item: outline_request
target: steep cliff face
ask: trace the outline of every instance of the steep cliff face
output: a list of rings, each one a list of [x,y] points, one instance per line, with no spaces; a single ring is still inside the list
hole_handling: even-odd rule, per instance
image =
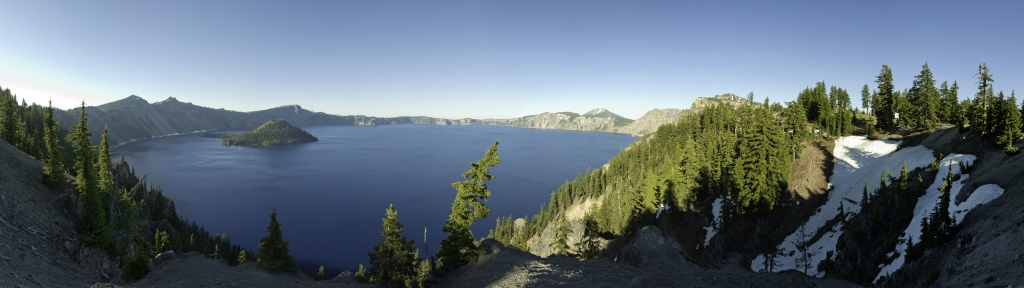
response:
[[[656,131],[658,127],[664,124],[671,123],[678,121],[683,113],[688,113],[687,110],[675,109],[653,109],[653,110],[646,112],[642,117],[619,129],[618,132],[627,133],[634,135],[644,135],[652,133]]]
[[[591,116],[583,115],[567,112],[552,113],[551,112],[509,119],[504,125],[516,127],[546,129],[576,130],[585,131],[615,132],[619,126],[615,125],[622,122],[619,118],[624,119],[617,115],[604,117],[592,115]],[[625,119],[630,122],[633,120]],[[494,124],[498,126],[503,124]]]

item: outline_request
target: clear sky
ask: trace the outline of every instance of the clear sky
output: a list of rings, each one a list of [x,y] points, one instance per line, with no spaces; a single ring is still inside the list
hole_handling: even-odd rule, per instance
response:
[[[996,90],[1024,89],[1024,16],[1024,1],[556,1],[20,1],[0,0],[0,84],[31,102],[44,103],[51,98],[57,108],[72,108],[83,100],[93,106],[137,94],[153,103],[170,97],[208,107],[250,111],[297,103],[310,110],[343,115],[401,116],[418,115],[451,118],[506,118],[553,111],[585,112],[598,106],[634,119],[653,108],[687,108],[696,97],[754,92],[757,100],[790,101],[805,87],[820,81],[847,89],[858,104],[861,85],[873,83],[883,63],[893,68],[897,89],[907,88],[926,61],[938,80],[959,81],[961,98],[973,94],[978,63],[986,62],[994,75]]]

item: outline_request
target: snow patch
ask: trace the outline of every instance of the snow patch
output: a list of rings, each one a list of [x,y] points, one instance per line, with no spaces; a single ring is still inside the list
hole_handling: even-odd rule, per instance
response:
[[[880,176],[884,173],[893,172],[897,177],[905,160],[908,171],[927,166],[934,160],[933,151],[922,146],[910,147],[898,150],[901,141],[883,140],[869,140],[864,136],[849,136],[837,139],[833,154],[835,158],[833,172],[830,178],[830,187],[834,187],[828,194],[826,202],[806,221],[805,228],[808,233],[813,234],[823,228],[830,229],[819,240],[809,245],[808,253],[813,254],[808,272],[811,276],[824,277],[824,272],[818,272],[818,264],[827,257],[828,252],[835,251],[838,238],[842,233],[842,223],[829,227],[825,227],[826,223],[840,215],[851,215],[859,212],[865,183],[867,184],[869,193],[874,193],[878,188]],[[786,237],[780,247],[784,253],[776,258],[777,263],[775,270],[780,271],[792,269],[802,271],[795,265],[800,253],[797,251],[798,231]],[[758,272],[766,270],[764,256],[760,255],[751,262],[751,270]],[[889,182],[888,178],[884,181]]]
[[[717,198],[713,203],[712,212],[714,216],[714,219],[710,226],[703,227],[707,231],[705,237],[704,244],[705,248],[709,244],[710,240],[715,236],[717,232],[720,227],[722,220],[722,212],[723,198]]]
[[[970,174],[961,174],[959,163],[963,163],[965,167],[971,166],[976,159],[975,155],[952,154],[942,159],[936,178],[923,195],[919,198],[914,210],[914,216],[903,234],[908,238],[913,237],[914,243],[921,243],[921,219],[928,217],[938,203],[941,196],[941,189],[944,184],[944,179],[951,168],[956,180],[956,175],[961,175],[960,179],[951,183],[950,198],[953,202],[957,198]],[[966,201],[959,204],[951,203],[947,212],[954,218],[955,224],[959,224],[967,213],[977,206],[992,201],[1003,194],[1003,189],[994,184],[989,184],[977,188]],[[890,275],[901,268],[905,262],[905,253],[907,246],[906,240],[902,239],[891,254],[899,252],[899,256],[890,263],[880,265],[881,270],[873,281],[878,281],[881,277]]]

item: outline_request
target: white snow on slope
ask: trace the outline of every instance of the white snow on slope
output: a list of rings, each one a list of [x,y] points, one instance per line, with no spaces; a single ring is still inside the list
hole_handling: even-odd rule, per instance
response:
[[[914,216],[903,234],[907,237],[913,237],[914,243],[920,243],[921,237],[921,220],[929,215],[938,203],[941,196],[941,189],[944,184],[944,179],[949,171],[949,169],[953,169],[954,179],[956,174],[961,174],[959,165],[962,161],[965,166],[971,166],[976,159],[974,155],[951,154],[941,161],[937,176],[933,183],[928,188],[925,194],[919,198],[914,210]],[[955,219],[955,224],[959,224],[967,213],[978,205],[987,203],[1002,195],[1003,189],[993,183],[977,188],[967,200],[959,204],[951,203],[947,212]],[[905,262],[906,240],[898,243],[893,253],[899,253],[897,257],[890,263],[883,266],[881,270],[874,280],[877,282],[881,277],[890,275],[902,267]],[[960,179],[951,183],[950,198],[954,203],[970,174],[962,174]]]
[[[722,210],[723,198],[717,198],[713,203],[713,207],[712,212],[714,216],[713,224],[712,222],[710,226],[703,227],[707,231],[704,243],[705,248],[709,244],[710,240],[715,236],[717,232],[720,227],[722,219]]]
[[[830,183],[834,188],[828,195],[827,201],[805,223],[808,234],[825,228],[830,230],[816,242],[810,245],[809,252],[813,254],[811,266],[807,271],[813,276],[823,277],[825,273],[817,271],[818,263],[825,259],[828,251],[834,251],[839,237],[842,233],[842,225],[838,224],[832,227],[824,227],[827,221],[834,219],[839,215],[841,205],[845,213],[856,213],[860,211],[859,205],[866,182],[869,192],[873,193],[878,187],[880,178],[883,172],[891,171],[897,178],[905,160],[908,171],[927,166],[934,160],[933,151],[922,146],[909,147],[896,151],[901,142],[888,140],[869,140],[863,136],[849,136],[838,139],[833,153],[835,161]],[[797,232],[788,236],[780,246],[784,254],[776,258],[777,264],[774,270],[779,271],[791,269],[803,271],[797,268],[796,261],[800,253],[790,253],[796,250]],[[759,256],[751,262],[751,269],[758,272],[766,270],[763,256]]]

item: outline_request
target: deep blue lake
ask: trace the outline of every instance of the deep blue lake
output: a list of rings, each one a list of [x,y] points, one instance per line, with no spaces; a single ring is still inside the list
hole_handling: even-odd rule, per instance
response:
[[[303,128],[318,138],[319,142],[268,148],[228,147],[222,145],[220,139],[201,137],[195,134],[149,139],[118,147],[111,152],[115,160],[121,153],[139,175],[148,174],[151,181],[174,199],[179,215],[203,225],[212,233],[225,233],[233,242],[256,251],[258,240],[267,234],[268,216],[275,207],[293,256],[311,270],[323,265],[330,272],[356,268],[359,263],[368,264],[368,253],[382,238],[379,233],[386,208],[393,202],[405,230],[403,234],[414,241],[423,258],[423,229],[427,229],[429,252],[436,253],[445,234],[441,232],[456,192],[450,183],[463,180],[461,174],[470,168],[469,163],[478,161],[495,140],[501,141],[498,148],[501,162],[490,170],[495,179],[487,183],[492,194],[486,205],[493,211],[487,219],[479,220],[473,227],[475,238],[485,237],[497,217],[533,215],[559,185],[590,168],[599,167],[636,139],[626,134],[530,129],[496,126],[444,126],[407,124],[364,127],[354,126],[324,126]]]

